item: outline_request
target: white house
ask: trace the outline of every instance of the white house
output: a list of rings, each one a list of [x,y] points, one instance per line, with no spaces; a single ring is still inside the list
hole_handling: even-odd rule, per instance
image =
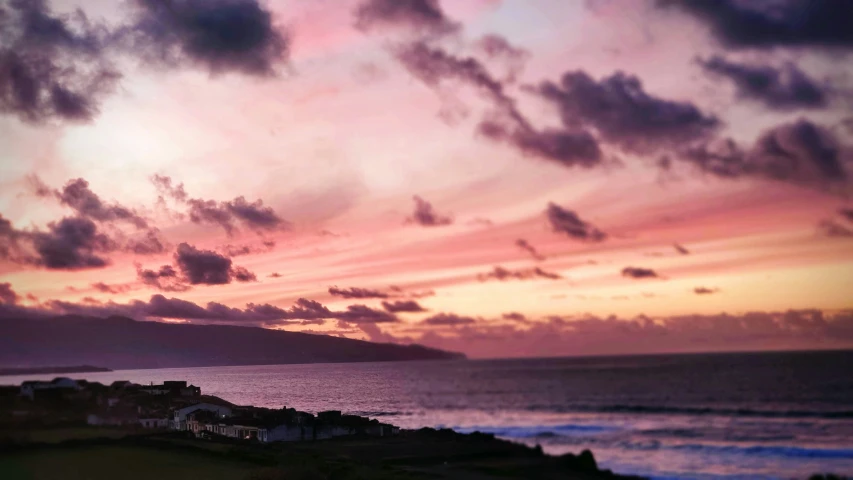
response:
[[[174,411],[172,421],[172,428],[176,430],[186,430],[186,425],[187,415],[199,410],[203,410],[216,413],[219,417],[224,418],[232,415],[232,410],[230,407],[205,403],[194,404]]]
[[[77,381],[66,377],[58,377],[49,382],[41,381],[26,381],[21,384],[20,391],[21,396],[27,397],[33,399],[37,390],[62,389],[67,389],[80,390],[80,387]]]

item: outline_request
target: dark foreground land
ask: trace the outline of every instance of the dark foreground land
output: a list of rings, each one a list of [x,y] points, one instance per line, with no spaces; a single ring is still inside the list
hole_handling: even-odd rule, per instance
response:
[[[447,430],[404,431],[393,437],[347,437],[321,441],[268,444],[253,444],[225,439],[202,440],[193,438],[185,432],[171,432],[136,434],[120,430],[81,427],[73,429],[55,429],[22,433],[0,432],[0,478],[5,480],[78,479],[168,480],[173,479],[271,480],[426,479],[575,479],[584,480],[630,478],[599,470],[590,452],[558,457],[544,455],[540,450],[500,440],[485,434],[464,435]]]

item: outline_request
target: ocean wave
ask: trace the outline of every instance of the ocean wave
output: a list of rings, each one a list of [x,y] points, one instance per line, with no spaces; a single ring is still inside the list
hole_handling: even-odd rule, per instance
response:
[[[674,406],[634,405],[625,405],[616,404],[612,405],[574,405],[566,407],[560,407],[555,409],[539,406],[531,406],[526,409],[530,411],[545,411],[595,413],[621,413],[659,415],[671,414],[678,415],[708,415],[744,417],[779,418],[807,418],[840,419],[853,418],[853,410],[835,411],[783,410],[761,410],[745,408],[684,407]]]
[[[795,458],[849,459],[853,459],[853,449],[837,448],[824,448],[775,445],[760,445],[746,446],[724,445],[690,444],[664,445],[658,445],[654,448],[648,448],[647,444],[635,444],[627,443],[622,445],[629,449],[658,449],[662,448],[672,450],[704,452],[718,454],[733,454],[753,456],[761,456]]]
[[[462,427],[452,427],[453,430],[462,433],[470,433],[477,432],[493,434],[500,437],[524,439],[529,438],[537,438],[560,437],[572,435],[579,435],[600,433],[618,430],[616,427],[602,425],[580,424],[565,424],[559,425],[519,426],[484,426]]]

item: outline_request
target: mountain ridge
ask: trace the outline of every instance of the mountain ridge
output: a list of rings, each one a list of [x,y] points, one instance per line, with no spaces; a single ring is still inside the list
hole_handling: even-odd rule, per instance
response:
[[[275,330],[249,326],[173,324],[163,322],[139,321],[125,317],[95,317],[68,315],[41,319],[9,318],[0,321],[0,367],[37,367],[86,364],[103,366],[113,369],[130,369],[316,363],[465,359],[465,354],[435,349],[416,344],[404,345],[371,342],[309,333]]]

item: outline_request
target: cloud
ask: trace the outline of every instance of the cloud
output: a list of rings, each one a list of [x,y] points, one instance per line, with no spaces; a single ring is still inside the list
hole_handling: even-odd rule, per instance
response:
[[[636,354],[723,351],[750,351],[776,349],[850,348],[853,344],[853,310],[830,314],[815,310],[790,310],[779,312],[750,312],[742,314],[691,315],[653,318],[643,315],[631,318],[583,316],[536,320],[528,324],[515,324],[483,322],[461,326],[446,334],[433,330],[425,331],[420,337],[400,339],[401,343],[417,342],[432,347],[464,352],[472,357],[513,357],[587,355]]]
[[[46,230],[35,229],[26,231],[15,229],[9,221],[0,216],[0,258],[19,264],[40,266],[48,269],[73,270],[105,267],[110,261],[103,255],[119,248],[118,244],[107,235],[99,231],[97,226],[91,219],[78,217],[66,217],[56,222],[49,223]]]
[[[242,267],[232,267],[232,262],[230,258],[209,250],[200,250],[186,243],[182,243],[177,246],[175,257],[175,262],[188,283],[192,285],[218,285],[227,284],[234,280],[241,282],[257,281],[255,275]]]
[[[407,217],[407,223],[415,223],[419,225],[428,227],[449,225],[453,223],[453,219],[451,217],[438,214],[433,207],[431,203],[418,196],[414,196],[413,199],[415,203],[415,209],[411,217]]]
[[[44,0],[13,0],[4,4],[0,24],[0,38],[4,38],[0,51],[0,112],[14,115],[24,122],[42,123],[52,119],[76,122],[90,121],[98,112],[98,106],[103,97],[112,91],[120,75],[104,57],[105,43],[103,26],[90,22],[82,12],[78,11],[73,14],[55,15]]]
[[[661,0],[659,5],[676,7],[707,24],[718,41],[729,48],[745,48],[768,49],[776,47],[820,47],[846,49],[853,47],[853,35],[849,27],[853,22],[853,11],[846,0],[785,0],[770,2],[742,2],[735,0]]]
[[[546,216],[554,232],[563,233],[572,238],[577,240],[589,242],[599,242],[603,241],[607,238],[607,234],[581,219],[575,212],[564,208],[552,202],[550,202],[546,210]]]
[[[507,269],[501,266],[495,266],[492,271],[484,274],[478,274],[477,279],[482,282],[494,279],[501,281],[512,280],[526,280],[538,278],[543,278],[551,280],[556,280],[564,278],[556,273],[546,271],[538,267],[532,269],[512,270]]]
[[[126,221],[141,229],[147,227],[147,221],[132,210],[118,204],[107,205],[89,187],[88,183],[83,177],[68,181],[61,190],[55,192],[56,197],[62,204],[70,207],[81,216],[102,222],[110,222],[118,220]]]
[[[89,219],[104,225],[111,226],[118,222],[127,222],[139,230],[144,230],[143,235],[125,240],[123,232],[116,230],[113,234],[113,241],[120,243],[125,243],[122,250],[139,255],[147,255],[163,253],[167,248],[167,243],[157,228],[149,225],[148,221],[134,210],[116,203],[106,203],[95,193],[90,189],[89,184],[85,179],[79,178],[68,181],[61,189],[51,189],[37,175],[30,175],[28,180],[36,195],[42,197],[51,197],[57,199],[61,204],[69,207],[76,212],[78,217]]]
[[[268,240],[259,245],[250,245],[246,244],[242,245],[237,245],[227,244],[217,248],[224,254],[229,257],[232,257],[269,252],[276,246],[276,241]]]
[[[455,81],[470,86],[493,105],[494,111],[477,126],[477,134],[496,142],[508,143],[524,153],[555,161],[567,166],[579,165],[589,167],[599,164],[602,159],[601,151],[595,139],[587,132],[579,130],[548,129],[540,131],[534,128],[517,108],[515,100],[506,93],[503,83],[492,76],[481,62],[473,57],[457,57],[440,48],[428,45],[424,42],[416,42],[397,49],[394,56],[412,75],[433,89],[439,89],[445,81]]]
[[[794,122],[779,125],[763,132],[749,150],[744,150],[732,140],[724,140],[687,148],[682,154],[682,158],[704,171],[723,178],[735,178],[745,176],[754,176],[827,189],[848,181],[850,164],[853,159],[853,150],[850,146],[841,144],[831,130],[805,119],[800,119]]]
[[[212,224],[221,226],[231,236],[237,229],[236,224],[239,223],[248,228],[257,232],[289,229],[290,223],[278,216],[272,208],[264,205],[261,199],[249,203],[242,195],[230,201],[218,201],[195,198],[190,198],[186,192],[182,183],[174,183],[170,177],[162,175],[154,175],[150,179],[160,194],[171,198],[177,202],[188,206],[188,214],[191,222],[201,224]]]
[[[15,305],[20,298],[18,294],[13,290],[11,284],[8,282],[0,283],[0,303],[7,305]]]
[[[697,287],[693,290],[695,294],[700,295],[705,295],[717,293],[720,290],[717,288]]]
[[[652,278],[659,278],[659,276],[654,270],[646,268],[637,267],[633,267],[629,266],[622,269],[621,275],[625,277],[637,279]]]
[[[529,323],[529,321],[525,315],[521,313],[517,312],[510,312],[502,314],[501,318],[506,320],[510,320],[514,322],[523,323]]]
[[[382,304],[383,308],[389,312],[394,313],[409,312],[411,313],[428,311],[414,300],[402,300],[400,301],[395,301],[391,302],[383,301]]]
[[[849,221],[853,222],[853,208],[842,208],[838,210],[838,213],[842,216],[848,221]]]
[[[364,323],[392,323],[400,321],[397,317],[391,313],[373,309],[364,305],[350,305],[345,312],[335,312],[333,318],[351,323],[361,324]]]
[[[189,290],[191,287],[185,283],[176,270],[170,265],[163,265],[157,270],[144,269],[137,265],[137,278],[145,285],[150,286],[162,291],[171,292],[181,292]]]
[[[151,255],[163,253],[169,248],[169,245],[156,228],[149,228],[142,237],[131,238],[125,246],[125,250],[138,255]]]
[[[450,20],[442,10],[438,0],[366,0],[355,9],[355,27],[364,31],[374,30],[378,28],[402,27],[421,32],[437,35],[443,35],[457,32],[460,28],[459,24]]]
[[[274,272],[268,275],[269,278],[279,278],[283,275],[277,272]]]
[[[127,303],[102,302],[92,299],[78,303],[54,300],[45,302],[35,307],[26,307],[5,303],[0,304],[0,319],[13,318],[21,319],[50,317],[60,315],[75,315],[99,317],[122,316],[138,319],[173,319],[204,323],[255,324],[272,326],[281,324],[296,323],[303,325],[323,323],[327,319],[339,320],[354,324],[381,323],[391,323],[400,321],[393,314],[360,305],[350,305],[345,311],[332,311],[318,302],[303,298],[298,299],[289,309],[269,304],[259,304],[249,303],[243,308],[230,307],[217,302],[209,302],[203,306],[190,301],[177,298],[169,298],[155,293],[148,301],[134,300]]]
[[[184,202],[188,199],[188,195],[185,190],[183,183],[175,183],[175,185],[170,177],[163,175],[156,174],[150,177],[150,179],[159,193],[180,202]]]
[[[527,252],[537,261],[541,261],[546,259],[546,257],[538,252],[536,248],[531,245],[527,240],[519,238],[515,241],[515,245]]]
[[[597,81],[585,72],[577,70],[564,73],[558,83],[546,81],[527,89],[554,104],[558,109],[563,125],[569,129],[591,128],[595,130],[600,138],[629,152],[638,153],[648,153],[670,148],[697,140],[710,138],[721,123],[717,118],[706,114],[693,104],[659,98],[647,93],[638,77],[620,71]]]
[[[152,64],[171,67],[189,65],[206,70],[213,74],[233,72],[259,76],[268,76],[276,74],[277,67],[287,61],[290,46],[286,31],[274,24],[273,14],[256,0],[136,0],[132,2],[133,8],[131,23],[123,27],[120,33],[121,37],[133,54]]]
[[[677,243],[673,243],[673,247],[679,254],[684,255],[689,255],[690,251],[685,247]]]
[[[328,293],[332,295],[348,299],[357,298],[355,299],[377,298],[384,299],[389,297],[389,294],[376,290],[354,287],[342,289],[334,286],[328,289]]]
[[[735,85],[739,98],[759,102],[768,108],[776,110],[807,109],[818,109],[828,105],[828,89],[791,63],[779,68],[766,65],[752,65],[733,62],[717,55],[706,60],[699,60],[700,65],[711,74],[728,79]]]
[[[475,42],[475,48],[483,54],[486,58],[503,62],[507,64],[508,72],[503,81],[511,83],[515,81],[523,69],[525,63],[531,57],[530,52],[512,45],[503,37],[495,34],[487,34]]]
[[[109,284],[102,282],[91,283],[92,288],[102,293],[118,294],[127,292],[131,289],[131,285]]]
[[[233,268],[232,272],[232,276],[235,281],[240,282],[256,282],[257,278],[255,274],[244,267],[238,266]]]
[[[475,324],[477,321],[474,317],[462,316],[450,313],[440,313],[427,318],[420,322],[422,325],[437,326],[457,326]]]
[[[833,220],[826,219],[819,222],[817,228],[818,233],[823,236],[833,238],[853,238],[853,229],[848,228]]]

